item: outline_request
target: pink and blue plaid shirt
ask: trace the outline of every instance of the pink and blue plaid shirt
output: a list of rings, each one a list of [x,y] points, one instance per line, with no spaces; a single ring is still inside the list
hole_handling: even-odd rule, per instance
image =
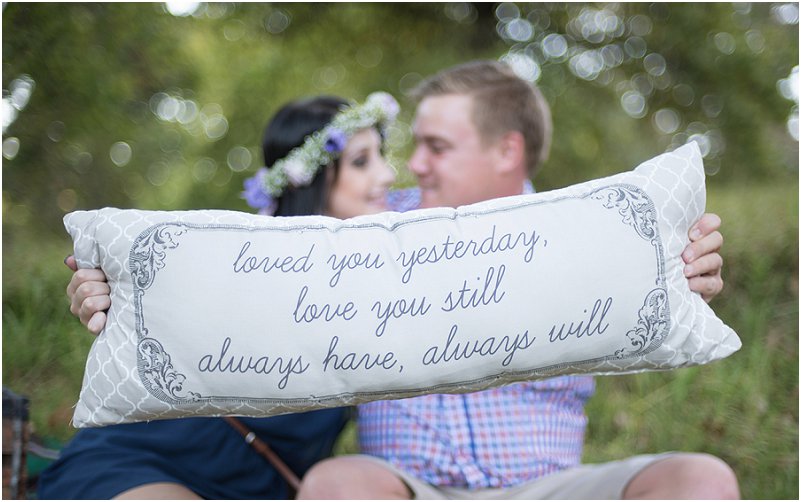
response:
[[[401,400],[373,402],[359,406],[359,439],[362,452],[379,457],[420,479],[435,485],[476,489],[514,486],[580,463],[586,425],[585,404],[594,391],[594,379],[586,376],[565,376],[534,382],[525,382],[469,394],[447,395],[430,395]],[[393,191],[388,198],[390,209],[405,212],[420,206],[420,192],[416,189]],[[531,193],[534,189],[527,183],[524,192]]]

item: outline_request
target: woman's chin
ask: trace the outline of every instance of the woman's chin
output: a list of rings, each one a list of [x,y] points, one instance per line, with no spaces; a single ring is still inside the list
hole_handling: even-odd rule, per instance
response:
[[[365,214],[374,214],[387,211],[388,209],[387,205],[386,196],[380,197],[373,197],[366,200],[365,207]]]
[[[365,208],[364,214],[376,214],[387,211],[388,209],[385,202],[380,203],[368,203]]]

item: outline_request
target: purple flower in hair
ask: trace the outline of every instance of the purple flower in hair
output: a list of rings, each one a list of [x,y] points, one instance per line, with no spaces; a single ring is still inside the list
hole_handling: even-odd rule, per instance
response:
[[[327,138],[324,147],[327,152],[334,154],[340,153],[344,148],[347,142],[347,135],[342,130],[334,128],[328,132]]]
[[[263,210],[274,206],[275,200],[265,190],[263,180],[268,171],[267,168],[261,167],[254,176],[244,180],[244,190],[241,195],[246,201],[248,205],[256,209]]]

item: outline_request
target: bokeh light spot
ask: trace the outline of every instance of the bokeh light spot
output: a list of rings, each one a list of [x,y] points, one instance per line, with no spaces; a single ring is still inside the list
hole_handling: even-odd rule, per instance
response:
[[[712,129],[707,132],[706,136],[709,141],[710,151],[710,157],[717,157],[723,154],[726,148],[725,138],[720,130],[716,129]]]
[[[520,11],[518,7],[513,3],[504,2],[504,3],[499,4],[495,11],[495,14],[498,20],[502,21],[509,22],[520,17]]]
[[[630,32],[633,36],[642,37],[648,35],[652,30],[652,24],[651,20],[646,15],[638,14],[629,19],[629,26]]]
[[[644,67],[648,73],[654,76],[659,76],[665,73],[666,67],[666,62],[663,56],[657,53],[651,53],[646,56],[643,61]]]
[[[23,75],[11,81],[10,88],[10,99],[13,106],[20,111],[26,107],[32,95],[35,85],[34,79],[27,75]]]
[[[585,80],[595,80],[604,68],[603,58],[597,50],[588,50],[577,54],[570,59],[569,66],[570,70],[577,76]]]
[[[264,22],[265,30],[272,34],[280,34],[288,28],[291,22],[291,17],[287,12],[281,9],[275,9],[267,17]]]
[[[714,118],[720,115],[724,107],[724,102],[722,97],[715,95],[704,95],[701,100],[701,105],[703,110],[707,117]]]
[[[541,44],[544,55],[550,59],[555,60],[560,59],[566,55],[568,47],[568,43],[564,36],[557,33],[553,33],[544,37]]]
[[[710,152],[710,143],[706,135],[702,134],[693,134],[688,138],[687,143],[695,142],[698,146],[701,153],[702,157],[707,157]]]
[[[215,114],[208,117],[204,124],[204,132],[209,139],[215,141],[220,139],[226,135],[228,130],[228,121],[222,114]]]
[[[206,3],[203,5],[203,9],[205,16],[211,19],[219,19],[223,18],[228,15],[230,9],[233,12],[234,8],[233,4],[223,3]]]
[[[624,45],[624,49],[627,54],[633,59],[638,59],[642,58],[645,54],[647,49],[647,45],[644,39],[637,37],[630,37],[625,41]]]
[[[75,169],[79,172],[83,174],[90,170],[93,162],[93,157],[90,152],[82,151],[77,156],[76,160]]]
[[[704,159],[704,171],[707,176],[715,176],[720,172],[721,168],[721,164],[720,159]]]
[[[64,122],[58,121],[53,121],[48,125],[46,129],[46,133],[49,139],[54,142],[59,142],[64,136],[66,128]]]
[[[548,28],[551,24],[551,20],[549,15],[547,11],[539,8],[531,9],[525,17],[531,22],[535,29],[544,30]]]
[[[60,209],[65,212],[69,212],[74,210],[77,204],[77,193],[72,189],[67,188],[61,191],[57,196],[57,204]]]
[[[158,104],[156,113],[159,118],[164,121],[174,121],[179,111],[179,102],[176,98],[166,95]]]
[[[177,119],[180,124],[185,125],[189,124],[198,118],[199,112],[198,106],[194,101],[190,100],[183,100],[181,102],[179,114],[177,115]]]
[[[714,35],[714,41],[715,45],[719,51],[726,55],[730,55],[734,53],[736,49],[736,42],[734,38],[730,33],[725,32],[721,32]]]
[[[125,166],[130,162],[132,155],[132,149],[130,145],[123,141],[114,143],[111,147],[109,154],[112,161],[116,166],[121,167]]]
[[[4,134],[10,125],[16,120],[18,113],[17,109],[13,105],[11,100],[8,96],[2,99],[2,125]]]
[[[616,44],[610,44],[601,48],[600,51],[605,66],[609,68],[613,68],[622,64],[624,60],[624,53],[620,46]]]
[[[148,182],[152,185],[157,186],[161,186],[167,182],[170,173],[167,164],[163,160],[150,165],[146,174]]]
[[[501,61],[506,63],[510,66],[517,76],[524,80],[531,82],[536,82],[539,78],[541,74],[541,70],[539,64],[532,58],[526,54],[518,53],[508,53],[500,58]]]
[[[775,5],[771,7],[771,14],[774,20],[780,24],[785,25],[796,25],[799,21],[799,13],[798,4],[790,3],[784,3],[786,4]]]
[[[397,120],[393,125],[388,128],[386,141],[390,151],[397,151],[403,148],[411,141],[412,135],[412,130],[410,126],[404,122]]]
[[[455,2],[453,3],[448,3],[445,7],[445,14],[448,18],[461,24],[469,24],[475,22],[478,16],[478,13],[476,9],[472,4],[463,2]]]
[[[525,19],[517,18],[505,24],[505,33],[507,37],[514,41],[521,42],[529,41],[534,35],[534,31],[533,27],[529,21]]]
[[[646,74],[642,73],[638,73],[631,78],[632,85],[638,92],[644,96],[650,96],[654,90],[654,86],[651,78]]]
[[[673,134],[680,126],[681,119],[678,112],[670,108],[664,108],[657,111],[653,116],[654,127],[660,132],[664,134]]]
[[[227,186],[230,182],[233,176],[233,172],[229,169],[218,169],[212,183],[216,186],[223,187]]]
[[[236,172],[240,172],[250,167],[252,160],[252,155],[248,149],[242,146],[237,146],[228,151],[227,157],[227,163],[230,169]]]
[[[325,90],[330,88],[340,83],[347,76],[347,71],[342,64],[335,64],[319,68],[314,76],[314,84],[317,88]]]
[[[238,41],[242,39],[245,35],[246,31],[246,27],[243,21],[235,19],[230,21],[224,26],[223,31],[223,35],[226,40],[231,41]]]
[[[751,9],[751,4],[747,2],[741,2],[737,3],[733,3],[732,6],[735,10],[737,13],[744,14],[748,14],[751,12],[752,8]]]
[[[658,76],[650,78],[654,87],[659,90],[664,91],[671,87],[673,80],[671,74],[666,71]]]
[[[626,91],[621,98],[621,106],[626,113],[633,118],[643,118],[646,114],[646,102],[644,96],[637,91]]]
[[[778,90],[781,96],[798,104],[798,90],[799,85],[798,76],[799,67],[795,66],[791,71],[787,78],[780,79],[777,83]]]
[[[10,137],[3,140],[2,145],[2,154],[5,159],[9,160],[13,160],[17,155],[19,151],[20,147],[20,142],[18,138],[14,137]]]
[[[794,106],[794,109],[787,121],[786,125],[788,132],[795,141],[799,141],[799,125],[798,108]]]
[[[200,6],[200,2],[183,1],[179,0],[175,0],[171,1],[165,2],[166,9],[171,15],[179,17],[185,17],[193,15],[197,11]]]
[[[202,183],[206,183],[212,180],[217,170],[217,162],[207,156],[196,161],[192,169],[192,174],[195,180]]]
[[[765,40],[760,30],[750,30],[745,34],[746,43],[751,51],[755,54],[761,54],[764,50],[765,44]]]

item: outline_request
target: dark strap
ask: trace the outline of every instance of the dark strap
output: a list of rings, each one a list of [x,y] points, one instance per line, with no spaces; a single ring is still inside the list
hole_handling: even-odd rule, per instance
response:
[[[300,486],[300,480],[296,474],[284,463],[276,453],[249,428],[243,423],[235,417],[223,417],[230,425],[242,435],[245,441],[249,445],[272,464],[285,480],[294,492],[297,492]]]

